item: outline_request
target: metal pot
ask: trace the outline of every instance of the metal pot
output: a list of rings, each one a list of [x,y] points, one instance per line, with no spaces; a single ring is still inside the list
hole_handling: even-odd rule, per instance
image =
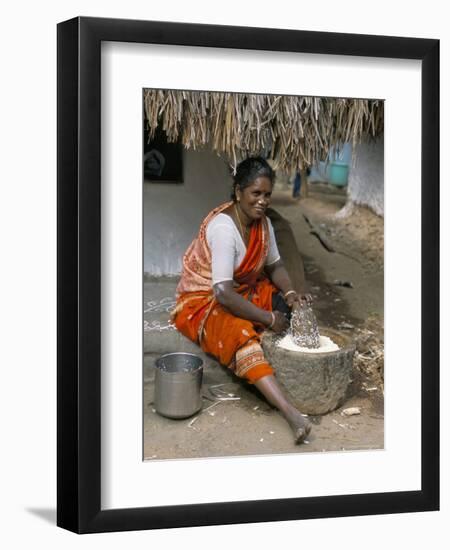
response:
[[[203,370],[203,362],[201,358],[191,353],[178,352],[163,355],[155,361],[155,397],[154,402],[155,410],[162,416],[175,419],[187,418],[200,410],[202,406],[201,389]]]

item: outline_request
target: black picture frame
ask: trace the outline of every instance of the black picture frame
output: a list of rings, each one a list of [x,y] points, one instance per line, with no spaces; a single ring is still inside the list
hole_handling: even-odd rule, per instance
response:
[[[78,533],[86,533],[301,519],[438,510],[439,506],[439,40],[426,39],[161,22],[78,17],[59,24],[57,29],[58,51],[58,136],[58,231],[57,392],[57,525]],[[101,196],[100,185],[101,167],[100,130],[101,126],[100,51],[102,41],[109,41],[262,50],[422,60],[421,149],[422,159],[421,188],[422,211],[421,324],[421,490],[415,491],[296,498],[101,510],[101,362],[101,241],[100,228]]]

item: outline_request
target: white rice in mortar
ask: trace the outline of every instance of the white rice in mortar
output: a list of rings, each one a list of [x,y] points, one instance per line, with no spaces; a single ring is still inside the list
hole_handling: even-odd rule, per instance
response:
[[[340,348],[329,337],[325,336],[320,336],[319,341],[321,345],[317,348],[312,348],[302,347],[295,344],[290,334],[287,334],[278,342],[277,346],[287,350],[300,352],[307,353],[322,353],[334,351],[338,350]]]

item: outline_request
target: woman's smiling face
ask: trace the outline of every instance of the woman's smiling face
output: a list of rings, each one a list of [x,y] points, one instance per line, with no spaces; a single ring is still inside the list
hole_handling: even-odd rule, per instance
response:
[[[269,206],[272,193],[272,182],[267,176],[262,176],[256,178],[251,185],[248,186],[242,191],[237,187],[236,194],[239,206],[246,219],[242,220],[249,224],[253,221],[263,217],[266,209]]]

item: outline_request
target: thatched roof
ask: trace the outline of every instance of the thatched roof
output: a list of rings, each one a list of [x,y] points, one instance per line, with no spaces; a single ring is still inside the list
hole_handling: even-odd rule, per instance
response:
[[[384,104],[382,100],[350,99],[231,93],[159,90],[146,89],[144,93],[144,106],[151,140],[159,123],[170,141],[180,141],[187,148],[199,148],[210,145],[217,153],[227,156],[230,163],[234,166],[245,156],[264,153],[274,162],[275,167],[287,173],[316,164],[319,160],[325,160],[331,148],[338,148],[350,140],[354,145],[367,137],[375,137],[383,133],[384,115]]]

